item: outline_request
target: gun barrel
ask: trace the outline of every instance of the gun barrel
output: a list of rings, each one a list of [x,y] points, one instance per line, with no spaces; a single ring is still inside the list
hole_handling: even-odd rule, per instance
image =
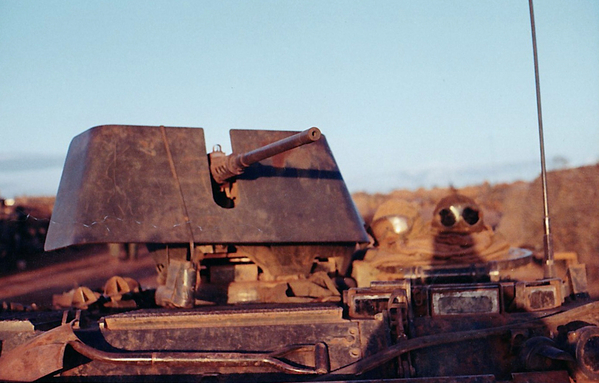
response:
[[[239,163],[242,167],[246,168],[255,163],[278,154],[306,144],[314,142],[320,139],[321,133],[319,129],[315,127],[309,129],[286,138],[248,152],[243,154],[239,155],[238,159]]]
[[[235,153],[225,156],[221,152],[211,153],[211,164],[210,168],[214,179],[218,184],[225,184],[227,180],[237,175],[242,174],[244,170],[251,165],[262,160],[303,145],[311,143],[319,140],[321,136],[320,129],[313,127],[304,131],[283,139],[245,153],[239,154]]]

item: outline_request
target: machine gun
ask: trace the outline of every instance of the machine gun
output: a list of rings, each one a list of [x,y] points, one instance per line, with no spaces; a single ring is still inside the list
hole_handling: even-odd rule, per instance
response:
[[[313,127],[302,132],[245,153],[240,154],[234,153],[225,155],[218,144],[210,155],[210,169],[213,179],[220,185],[226,184],[230,179],[243,173],[245,169],[253,164],[265,159],[281,153],[319,140],[321,136],[320,129]]]
[[[247,168],[254,164],[266,159],[304,145],[316,142],[320,139],[321,133],[318,128],[313,127],[304,131],[251,150],[241,153],[233,153],[226,155],[222,150],[220,145],[215,145],[212,152],[209,154],[210,170],[212,181],[212,188],[214,200],[218,205],[224,208],[233,208],[238,194],[235,181],[235,177],[242,175]]]

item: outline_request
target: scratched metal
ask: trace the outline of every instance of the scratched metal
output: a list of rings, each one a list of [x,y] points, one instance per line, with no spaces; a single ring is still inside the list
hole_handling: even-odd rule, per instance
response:
[[[251,166],[237,180],[239,196],[233,209],[225,209],[214,203],[203,129],[141,126],[107,125],[92,128],[74,138],[69,149],[45,245],[46,251],[77,244],[119,242],[220,244],[225,243],[253,244],[264,243],[350,243],[367,241],[367,235],[324,136],[318,141],[259,162]],[[289,136],[296,132],[235,130],[230,133],[234,152],[245,152]]]

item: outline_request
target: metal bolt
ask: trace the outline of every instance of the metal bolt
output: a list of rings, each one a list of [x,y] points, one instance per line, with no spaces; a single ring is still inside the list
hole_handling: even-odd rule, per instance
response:
[[[358,348],[351,348],[349,352],[351,357],[355,358],[359,358],[361,354],[361,350]]]

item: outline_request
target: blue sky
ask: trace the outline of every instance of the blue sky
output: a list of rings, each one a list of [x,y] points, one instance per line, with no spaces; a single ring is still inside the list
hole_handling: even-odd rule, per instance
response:
[[[539,173],[537,120],[529,13],[527,0],[387,1],[16,1],[0,0],[0,195],[55,195],[69,142],[76,135],[95,125],[120,124],[204,127],[208,147],[220,142],[227,151],[229,128],[301,130],[317,125],[326,136],[351,191],[385,192],[396,189],[533,179]],[[547,158],[550,166],[591,164],[599,161],[599,0],[536,0],[535,7]]]

